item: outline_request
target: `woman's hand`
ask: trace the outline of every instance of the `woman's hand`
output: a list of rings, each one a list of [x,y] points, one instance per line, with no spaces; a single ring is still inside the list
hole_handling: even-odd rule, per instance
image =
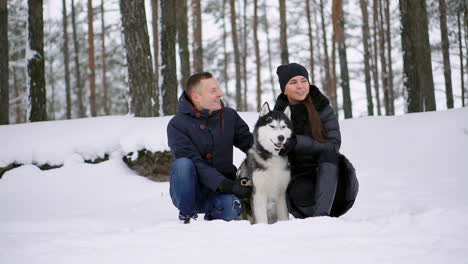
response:
[[[297,143],[297,140],[295,136],[291,136],[293,137],[289,138],[283,146],[284,147],[280,150],[279,155],[283,157],[288,155],[295,147]]]

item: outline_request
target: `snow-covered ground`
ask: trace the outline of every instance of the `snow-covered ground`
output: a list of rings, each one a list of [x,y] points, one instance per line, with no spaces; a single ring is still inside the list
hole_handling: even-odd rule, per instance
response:
[[[340,121],[343,140],[342,151],[355,165],[360,183],[360,192],[354,207],[341,218],[322,217],[302,220],[296,219],[271,225],[251,225],[245,221],[228,222],[199,220],[185,226],[177,220],[177,212],[168,194],[168,183],[157,183],[136,175],[121,160],[122,155],[144,147],[153,150],[167,150],[166,127],[169,117],[157,118],[135,118],[127,116],[116,116],[4,126],[0,126],[0,167],[15,162],[29,164],[6,172],[0,182],[0,263],[100,263],[360,263],[468,263],[468,107],[446,111],[422,113],[393,117],[372,117]],[[110,153],[110,160],[97,164],[85,164],[83,160],[101,156]],[[32,164],[65,164],[62,168],[42,171]],[[241,113],[252,128],[257,113]],[[243,156],[238,150],[235,154],[236,165],[240,163]]]

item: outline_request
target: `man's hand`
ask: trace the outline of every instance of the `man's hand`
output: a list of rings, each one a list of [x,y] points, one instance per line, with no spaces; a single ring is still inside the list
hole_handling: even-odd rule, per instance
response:
[[[295,147],[297,143],[297,140],[295,136],[290,138],[289,138],[283,146],[283,147],[278,154],[280,155],[278,156],[283,156],[283,157],[288,155]]]
[[[239,198],[246,199],[251,197],[252,191],[252,187],[250,186],[244,186],[239,182],[241,181],[234,181],[229,179],[225,179],[219,186],[219,190],[224,193],[233,194]]]

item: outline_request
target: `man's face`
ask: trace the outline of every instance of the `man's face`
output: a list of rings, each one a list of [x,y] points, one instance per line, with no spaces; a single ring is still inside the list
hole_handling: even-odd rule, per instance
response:
[[[221,100],[222,94],[219,88],[218,82],[215,79],[211,78],[209,79],[202,79],[199,84],[197,89],[192,92],[192,99],[194,103],[196,108],[201,109],[199,110],[205,109],[209,110],[210,113],[221,109]]]

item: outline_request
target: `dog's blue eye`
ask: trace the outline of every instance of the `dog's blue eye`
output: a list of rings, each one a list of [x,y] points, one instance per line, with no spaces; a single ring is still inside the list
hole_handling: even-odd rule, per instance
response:
[[[272,125],[268,125],[272,128],[274,128],[276,127]]]
[[[283,129],[287,127],[286,126],[282,126]]]

